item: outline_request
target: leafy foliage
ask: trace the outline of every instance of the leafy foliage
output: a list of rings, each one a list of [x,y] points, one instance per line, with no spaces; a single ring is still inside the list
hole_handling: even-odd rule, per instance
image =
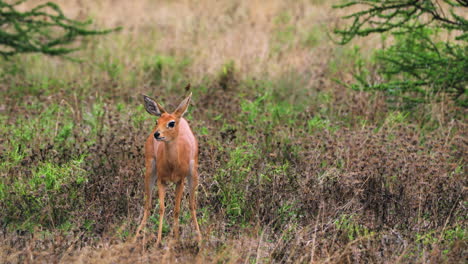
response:
[[[38,52],[50,55],[63,55],[79,49],[78,47],[70,47],[69,45],[76,41],[80,37],[94,35],[102,35],[116,30],[117,29],[103,30],[91,30],[87,28],[91,23],[91,21],[80,22],[66,17],[58,5],[51,2],[39,5],[26,12],[18,11],[17,7],[26,1],[25,0],[12,3],[7,3],[4,1],[0,1],[0,55],[7,57],[20,53]]]
[[[351,1],[345,4],[335,6],[335,8],[348,8],[352,6],[364,6],[364,10],[356,12],[343,18],[352,19],[353,23],[345,29],[335,29],[335,33],[340,37],[338,43],[346,44],[356,37],[361,37],[376,33],[383,34],[389,31],[394,39],[391,46],[379,50],[374,54],[380,78],[370,78],[368,69],[360,70],[356,76],[357,84],[353,85],[354,88],[371,90],[376,89],[385,91],[390,95],[405,99],[406,102],[427,102],[428,99],[439,98],[444,94],[451,95],[461,103],[466,104],[462,95],[466,94],[468,63],[467,55],[468,29],[468,21],[459,14],[467,10],[468,2],[444,0],[441,5],[436,1],[427,1],[389,0],[383,1],[370,0],[366,1]]]

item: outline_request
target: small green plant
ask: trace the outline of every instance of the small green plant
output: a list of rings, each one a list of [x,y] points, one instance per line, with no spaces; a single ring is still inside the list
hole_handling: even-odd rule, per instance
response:
[[[324,34],[324,29],[320,27],[316,26],[309,31],[308,31],[303,40],[303,45],[308,46],[306,47],[314,48],[318,46],[321,42],[323,40]]]
[[[217,81],[220,87],[224,90],[226,90],[236,84],[237,78],[236,76],[237,70],[235,66],[235,61],[231,60],[222,65],[221,71],[218,75]]]
[[[346,46],[339,46],[335,48],[333,57],[329,64],[328,63],[328,68],[331,74],[334,75],[341,73],[343,68],[357,68],[355,70],[363,74],[370,72],[364,67],[366,60],[363,53],[361,53],[361,49],[357,46],[348,47]],[[334,79],[339,83],[341,83],[341,79]],[[356,74],[355,74],[356,79],[361,76]],[[357,91],[357,87],[352,87],[355,88]]]
[[[101,139],[102,135],[108,128],[104,120],[107,109],[107,107],[100,97],[91,107],[90,111],[85,113],[83,117],[84,124],[89,128],[89,137],[87,143],[90,145]]]
[[[283,101],[279,98],[276,98],[271,92],[267,91],[253,100],[242,100],[241,105],[242,112],[240,115],[241,120],[245,120],[247,124],[257,126],[261,125],[266,132],[270,131],[277,126],[287,126],[295,124],[298,120],[297,117],[300,113],[302,106],[296,106],[291,103]]]
[[[297,221],[299,216],[300,215],[299,210],[295,202],[294,201],[290,201],[283,204],[283,205],[279,207],[277,212],[278,218],[278,222],[279,226],[281,226],[288,223],[293,223]]]
[[[151,215],[149,218],[149,222],[152,223],[152,232],[156,232],[158,231],[159,221],[159,215],[158,213],[155,215]],[[170,233],[171,227],[168,221],[163,221],[162,229],[163,235],[166,235]],[[154,212],[158,212],[158,210],[154,210]]]
[[[16,165],[23,160],[30,151],[26,146],[37,145],[44,149],[47,145],[56,144],[57,148],[64,149],[69,147],[74,141],[73,132],[75,125],[70,109],[61,105],[53,104],[47,106],[40,104],[31,107],[34,109],[26,110],[32,112],[37,111],[36,107],[40,108],[45,107],[38,115],[32,116],[28,114],[17,117],[14,123],[10,126],[0,127],[0,135],[5,138],[9,139],[4,146],[6,150],[0,164],[0,170],[6,170]]]
[[[190,65],[191,61],[188,57],[180,59],[171,56],[158,55],[150,57],[144,64],[143,69],[150,78],[151,78],[151,82],[156,85],[165,84],[169,86],[169,88],[176,87],[181,83],[185,82],[184,73],[185,69]]]
[[[32,174],[30,178],[15,178],[13,182],[4,182],[8,179],[0,178],[0,201],[4,206],[7,213],[3,215],[2,221],[7,224],[17,224],[19,228],[30,229],[38,225],[48,227],[54,227],[65,228],[72,225],[68,210],[82,206],[83,197],[79,197],[80,188],[87,182],[88,177],[87,172],[81,167],[84,162],[85,156],[82,156],[60,165],[49,162],[42,163],[32,170]],[[3,187],[9,185],[8,190]],[[66,206],[63,203],[71,203]]]
[[[251,125],[258,124],[258,122],[260,122],[264,123],[266,120],[267,116],[265,113],[264,101],[268,98],[268,94],[263,94],[265,95],[260,96],[253,101],[247,100],[242,101],[241,104],[241,108],[244,114],[243,115],[244,119],[247,123]]]
[[[382,127],[386,127],[390,131],[396,126],[405,122],[407,119],[409,115],[409,113],[407,112],[393,111],[389,113],[385,119],[382,125]]]
[[[458,225],[452,228],[448,228],[441,232],[439,232],[436,230],[432,230],[427,232],[421,233],[416,234],[416,241],[426,246],[435,244],[444,243],[447,247],[451,247],[456,241],[462,241],[468,239],[468,233],[466,229]]]
[[[326,129],[329,127],[329,121],[321,118],[318,116],[314,116],[313,118],[308,120],[307,123],[308,130],[311,132],[319,130]]]
[[[122,62],[120,62],[118,58],[113,57],[111,54],[107,54],[107,55],[103,61],[99,65],[100,69],[105,72],[110,79],[111,80],[116,82],[119,81],[122,76],[123,66]]]
[[[345,233],[348,240],[351,241],[363,236],[365,237],[374,235],[374,233],[364,226],[361,225],[355,221],[354,216],[353,214],[343,214],[339,219],[335,220],[334,224],[338,230],[340,230],[344,232]]]
[[[230,224],[243,223],[250,218],[251,212],[249,206],[246,202],[246,195],[244,185],[256,179],[252,173],[253,166],[259,157],[253,145],[248,144],[244,144],[237,147],[231,151],[229,160],[224,168],[215,175],[215,180],[221,183],[219,186],[220,189],[218,194],[221,202],[226,211]]]
[[[274,19],[275,29],[273,39],[273,51],[279,52],[292,46],[292,44],[295,38],[296,28],[294,23],[292,23],[292,16],[287,12],[282,12]]]
[[[62,185],[72,181],[76,182],[77,184],[81,184],[85,182],[87,178],[86,173],[80,166],[84,161],[85,155],[76,159],[72,160],[68,163],[61,166],[51,163],[47,162],[38,166],[38,167],[33,173],[32,178],[28,181],[29,187],[33,190],[37,190],[42,184],[46,190],[53,190],[57,191],[61,189]]]

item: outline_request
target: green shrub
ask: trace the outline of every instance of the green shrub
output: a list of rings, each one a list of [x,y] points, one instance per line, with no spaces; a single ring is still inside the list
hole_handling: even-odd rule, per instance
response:
[[[256,179],[255,175],[253,173],[255,162],[260,157],[258,152],[253,145],[246,143],[237,147],[230,152],[229,160],[224,168],[219,171],[215,176],[215,180],[220,183],[218,196],[226,212],[226,216],[231,224],[239,224],[246,223],[250,218],[252,211],[247,202],[245,186]]]
[[[72,216],[70,212],[83,206],[83,197],[80,197],[81,188],[87,180],[87,173],[82,167],[84,160],[84,156],[82,156],[60,165],[49,162],[40,163],[36,168],[32,169],[31,177],[8,178],[14,180],[14,182],[4,182],[8,179],[4,178],[0,181],[0,202],[3,208],[2,217],[2,222],[16,225],[20,229],[30,229],[36,226],[53,227],[57,227],[69,221]]]
[[[452,1],[446,0],[444,5],[440,5],[435,1],[389,1],[366,0],[368,1],[350,1],[335,8],[347,8],[351,6],[365,6],[364,10],[355,12],[345,17],[354,20],[352,24],[344,29],[335,29],[335,33],[340,37],[339,44],[345,44],[358,36],[360,37],[375,33],[383,35],[384,42],[387,38],[386,32],[390,33],[393,38],[391,45],[376,51],[374,55],[375,72],[379,77],[370,76],[371,70],[360,67],[355,77],[356,83],[350,86],[356,89],[384,91],[392,102],[403,100],[406,106],[442,99],[450,97],[462,105],[467,106],[466,88],[468,83],[468,53],[468,21],[456,14],[468,7],[466,2],[460,1],[456,3]],[[453,33],[456,37],[449,37]]]

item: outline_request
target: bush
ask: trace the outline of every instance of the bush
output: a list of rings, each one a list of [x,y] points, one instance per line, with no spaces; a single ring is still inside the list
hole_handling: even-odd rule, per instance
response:
[[[352,25],[344,29],[335,29],[335,33],[340,37],[339,44],[346,44],[357,36],[362,37],[373,33],[382,34],[385,40],[388,31],[394,39],[391,45],[376,51],[374,56],[379,78],[370,78],[368,69],[359,70],[355,77],[357,82],[351,86],[356,89],[371,90],[382,90],[393,98],[403,99],[406,103],[414,103],[427,102],[433,99],[439,100],[448,96],[456,100],[459,104],[467,106],[466,94],[468,63],[467,49],[468,33],[468,21],[461,16],[457,15],[457,11],[463,11],[468,5],[467,1],[453,1],[445,0],[443,5],[439,5],[434,1],[410,1],[406,0],[394,1],[380,1],[370,0],[366,1],[351,1],[342,5],[335,6],[335,8],[347,8],[353,6],[365,6],[364,10],[353,13],[343,18],[353,19]],[[455,37],[450,36],[453,32]]]

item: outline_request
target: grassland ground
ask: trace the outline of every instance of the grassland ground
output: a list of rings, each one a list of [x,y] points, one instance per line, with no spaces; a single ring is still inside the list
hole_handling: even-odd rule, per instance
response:
[[[76,61],[33,54],[23,55],[0,61],[0,216],[1,220],[0,263],[11,263],[307,263],[467,263],[466,206],[467,125],[465,109],[451,103],[449,99],[404,110],[381,93],[351,90],[339,83],[350,83],[357,63],[367,63],[372,49],[384,41],[374,37],[358,40],[348,46],[335,46],[326,33],[338,23],[342,11],[332,10],[329,1],[146,1],[57,1],[68,15],[79,18],[92,17],[98,27],[124,26],[122,31],[84,41],[86,48],[72,54]],[[143,212],[144,141],[156,121],[144,109],[140,92],[158,98],[167,109],[174,109],[184,94],[183,89],[188,82],[192,83],[193,99],[187,117],[200,145],[200,185],[198,189],[198,215],[204,240],[198,248],[190,220],[187,197],[182,201],[180,242],[171,239],[174,194],[172,186],[168,191],[162,249],[154,246],[159,206],[155,206],[147,230],[147,245],[130,243]]]

